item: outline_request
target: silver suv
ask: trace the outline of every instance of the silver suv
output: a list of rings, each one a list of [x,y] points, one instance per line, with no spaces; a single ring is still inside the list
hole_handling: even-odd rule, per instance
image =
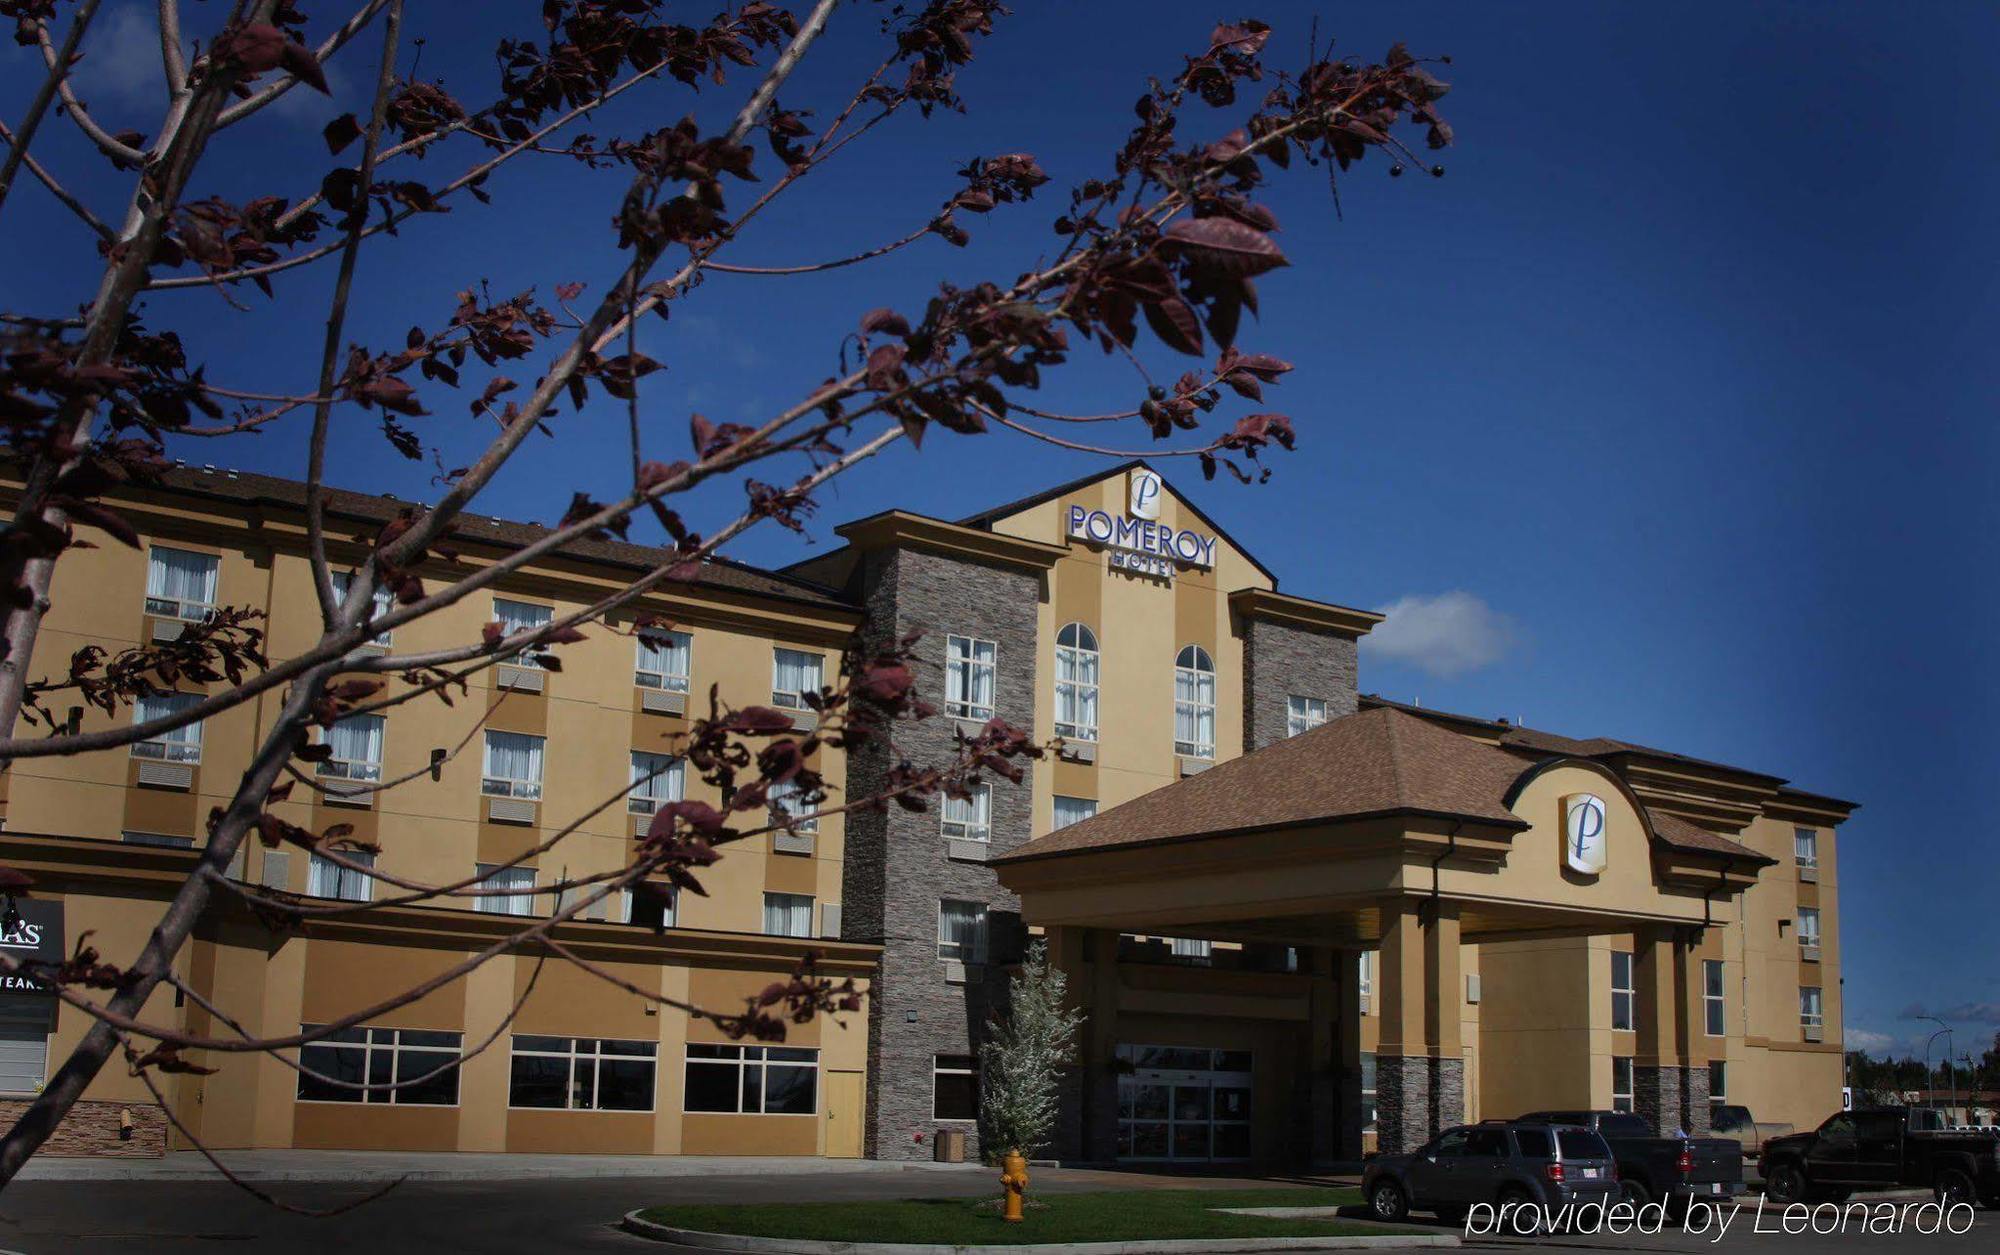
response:
[[[1577,1126],[1531,1121],[1493,1121],[1448,1129],[1412,1153],[1376,1156],[1365,1167],[1362,1188],[1372,1215],[1381,1220],[1401,1220],[1411,1209],[1428,1211],[1452,1223],[1462,1219],[1469,1207],[1480,1203],[1559,1207],[1566,1203],[1605,1202],[1615,1199],[1620,1189],[1613,1154],[1599,1134]]]

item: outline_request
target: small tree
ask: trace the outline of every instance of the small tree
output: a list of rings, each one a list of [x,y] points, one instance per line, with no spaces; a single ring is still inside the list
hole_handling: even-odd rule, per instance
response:
[[[1026,1156],[1049,1143],[1058,1114],[1061,1070],[1075,1062],[1075,1038],[1083,1015],[1067,1006],[1067,977],[1049,963],[1045,942],[1033,943],[1021,968],[1011,982],[1009,1011],[992,1018],[980,1057],[981,1106],[980,1117],[983,1150],[995,1158],[1015,1150]]]

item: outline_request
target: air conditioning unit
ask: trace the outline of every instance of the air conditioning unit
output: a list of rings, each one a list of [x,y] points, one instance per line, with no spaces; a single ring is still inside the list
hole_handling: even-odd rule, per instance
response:
[[[1821,1042],[1823,1038],[1823,1027],[1815,1025],[1802,1027],[1802,1039],[1807,1042]]]
[[[773,850],[777,853],[800,855],[812,855],[816,846],[815,834],[807,832],[793,832],[779,831],[773,833]]]
[[[1181,777],[1187,777],[1207,771],[1214,765],[1213,760],[1209,759],[1181,756],[1178,761],[1179,773]]]
[[[497,822],[533,825],[538,821],[538,804],[534,800],[515,798],[488,797],[487,815],[490,820]]]
[[[633,827],[633,836],[637,838],[646,836],[654,817],[650,815],[636,815],[632,817]]]
[[[137,768],[137,783],[149,787],[187,791],[191,789],[194,781],[194,768],[191,764],[142,759]]]
[[[1798,871],[1798,877],[1801,883],[1818,883],[1818,867],[1814,866],[1799,866]]]
[[[540,693],[544,691],[546,679],[545,673],[537,668],[501,665],[496,668],[497,673],[496,682],[499,688],[523,692]]]
[[[180,620],[155,619],[151,622],[150,639],[157,643],[172,642],[180,639],[188,625]]]
[[[952,838],[947,838],[947,855],[950,860],[983,863],[989,859],[990,842]]]
[[[686,711],[687,698],[685,694],[657,689],[643,689],[641,695],[641,705],[643,710],[650,713],[673,715],[684,715]]]
[[[1097,761],[1097,746],[1095,742],[1079,741],[1065,741],[1060,751],[1060,756],[1063,760],[1077,763],[1092,764]]]
[[[331,784],[323,785],[323,799],[325,804],[366,808],[372,807],[373,792],[363,789],[357,789]]]
[[[1816,944],[1801,944],[1801,961],[1819,962],[1821,958],[1820,946]]]
[[[810,710],[791,711],[793,731],[812,732],[818,725],[818,713]]]
[[[284,851],[266,851],[263,856],[261,871],[261,883],[267,888],[278,890],[288,890],[290,886],[290,873],[291,853]]]
[[[969,967],[964,961],[948,959],[942,961],[943,972],[946,983],[950,984],[963,985],[968,982]]]

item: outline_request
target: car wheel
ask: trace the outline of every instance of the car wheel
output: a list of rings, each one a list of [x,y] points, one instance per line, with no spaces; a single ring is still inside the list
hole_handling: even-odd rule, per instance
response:
[[[1770,1201],[1783,1205],[1804,1201],[1807,1190],[1807,1182],[1804,1174],[1798,1165],[1788,1163],[1773,1166],[1764,1181],[1764,1193]]]
[[[1934,1191],[1937,1201],[1947,1208],[1959,1204],[1974,1205],[1977,1200],[1976,1187],[1970,1177],[1960,1169],[1948,1168],[1939,1172],[1935,1182]]]
[[[1526,1190],[1518,1186],[1507,1186],[1500,1191],[1496,1200],[1499,1212],[1507,1217],[1503,1223],[1506,1231],[1518,1236],[1533,1236],[1541,1231],[1541,1212],[1534,1197]]]
[[[1644,1182],[1630,1178],[1623,1178],[1620,1183],[1620,1199],[1634,1207],[1643,1207],[1653,1201],[1652,1191]]]
[[[1409,1201],[1403,1188],[1391,1179],[1378,1182],[1371,1188],[1368,1199],[1371,1213],[1375,1219],[1389,1222],[1400,1221],[1408,1217]]]

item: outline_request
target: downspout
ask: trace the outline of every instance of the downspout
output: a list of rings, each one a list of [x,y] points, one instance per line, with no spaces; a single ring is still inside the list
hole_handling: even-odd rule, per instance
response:
[[[1455,819],[1449,834],[1447,849],[1431,862],[1433,881],[1430,893],[1430,901],[1432,908],[1434,921],[1441,894],[1441,863],[1455,854],[1458,834],[1464,823],[1463,818]]]
[[[1704,892],[1704,928],[1714,925],[1712,906],[1715,894],[1727,889],[1727,877],[1733,869],[1734,861],[1733,857],[1725,857],[1722,869],[1718,877],[1718,884],[1714,889]]]

